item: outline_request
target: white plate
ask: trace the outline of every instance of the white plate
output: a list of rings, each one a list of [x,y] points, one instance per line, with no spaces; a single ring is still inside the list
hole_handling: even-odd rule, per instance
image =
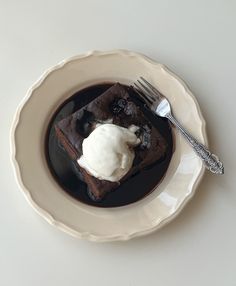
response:
[[[94,241],[103,241],[126,240],[138,236],[147,234],[156,230],[174,218],[193,195],[198,184],[204,173],[204,168],[202,162],[178,132],[174,131],[176,139],[175,150],[166,175],[163,181],[153,193],[136,203],[123,207],[103,209],[86,205],[75,200],[62,191],[49,172],[44,152],[44,139],[48,123],[52,115],[60,104],[78,90],[93,84],[106,81],[118,81],[125,84],[130,84],[141,75],[154,84],[167,96],[171,103],[174,113],[182,123],[200,142],[207,144],[205,128],[205,123],[195,98],[184,83],[164,66],[142,55],[133,52],[121,50],[105,52],[94,51],[65,60],[47,71],[31,88],[17,110],[11,133],[11,155],[17,180],[21,189],[30,203],[38,213],[50,223],[70,234],[80,238],[84,238]]]

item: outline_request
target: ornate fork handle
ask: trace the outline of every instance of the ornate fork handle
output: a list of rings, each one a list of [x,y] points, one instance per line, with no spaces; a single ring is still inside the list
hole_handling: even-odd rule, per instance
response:
[[[189,134],[183,126],[174,118],[172,114],[168,114],[167,118],[179,129],[184,136],[194,149],[197,154],[203,161],[207,169],[208,169],[213,173],[218,174],[222,174],[224,173],[224,169],[223,164],[216,155],[211,153],[205,146],[197,141],[193,136]]]

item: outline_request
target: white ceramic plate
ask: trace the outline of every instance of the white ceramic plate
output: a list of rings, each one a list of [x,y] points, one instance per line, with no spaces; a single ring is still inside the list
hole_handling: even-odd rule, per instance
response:
[[[138,236],[147,234],[156,230],[174,218],[181,210],[188,200],[192,197],[204,171],[203,163],[175,129],[175,150],[166,175],[158,188],[148,196],[136,203],[123,207],[102,209],[86,205],[75,200],[62,191],[49,172],[44,152],[44,139],[49,120],[59,105],[76,91],[90,85],[106,81],[118,81],[125,84],[130,84],[141,75],[159,88],[170,100],[174,113],[182,123],[200,142],[207,144],[205,128],[205,123],[195,98],[184,83],[164,66],[142,55],[133,52],[121,50],[106,52],[91,52],[65,60],[49,70],[33,85],[20,105],[15,116],[11,134],[12,160],[17,180],[21,189],[30,203],[38,213],[50,223],[70,234],[80,238],[84,238],[94,241],[103,241],[126,240]]]

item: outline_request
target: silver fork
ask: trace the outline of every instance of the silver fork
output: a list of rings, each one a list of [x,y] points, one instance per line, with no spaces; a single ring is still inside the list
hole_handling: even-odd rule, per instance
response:
[[[145,79],[141,76],[140,79],[132,86],[140,96],[146,104],[153,112],[161,117],[165,117],[169,119],[180,131],[196,152],[198,156],[202,159],[207,169],[216,174],[224,174],[224,169],[223,164],[216,155],[212,154],[204,145],[200,143],[180,124],[172,114],[170,104],[166,97],[156,88]]]

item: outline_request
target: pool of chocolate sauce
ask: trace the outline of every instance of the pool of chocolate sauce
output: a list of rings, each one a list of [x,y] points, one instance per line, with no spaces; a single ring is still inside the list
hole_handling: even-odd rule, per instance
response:
[[[154,115],[139,102],[138,97],[135,93],[133,97],[137,97],[136,101],[141,107],[146,115],[152,123],[159,131],[168,142],[168,146],[166,156],[150,167],[137,173],[121,184],[119,188],[109,193],[100,201],[93,201],[88,194],[87,185],[83,180],[82,176],[74,164],[60,144],[57,139],[54,129],[55,124],[60,120],[66,117],[87,104],[100,95],[114,83],[105,83],[88,87],[75,93],[60,106],[53,115],[48,127],[47,134],[45,140],[45,153],[48,165],[52,175],[61,188],[72,197],[86,204],[99,207],[114,207],[123,206],[137,201],[143,198],[152,192],[162,179],[166,172],[170,162],[173,150],[173,140],[171,128],[168,120]]]

